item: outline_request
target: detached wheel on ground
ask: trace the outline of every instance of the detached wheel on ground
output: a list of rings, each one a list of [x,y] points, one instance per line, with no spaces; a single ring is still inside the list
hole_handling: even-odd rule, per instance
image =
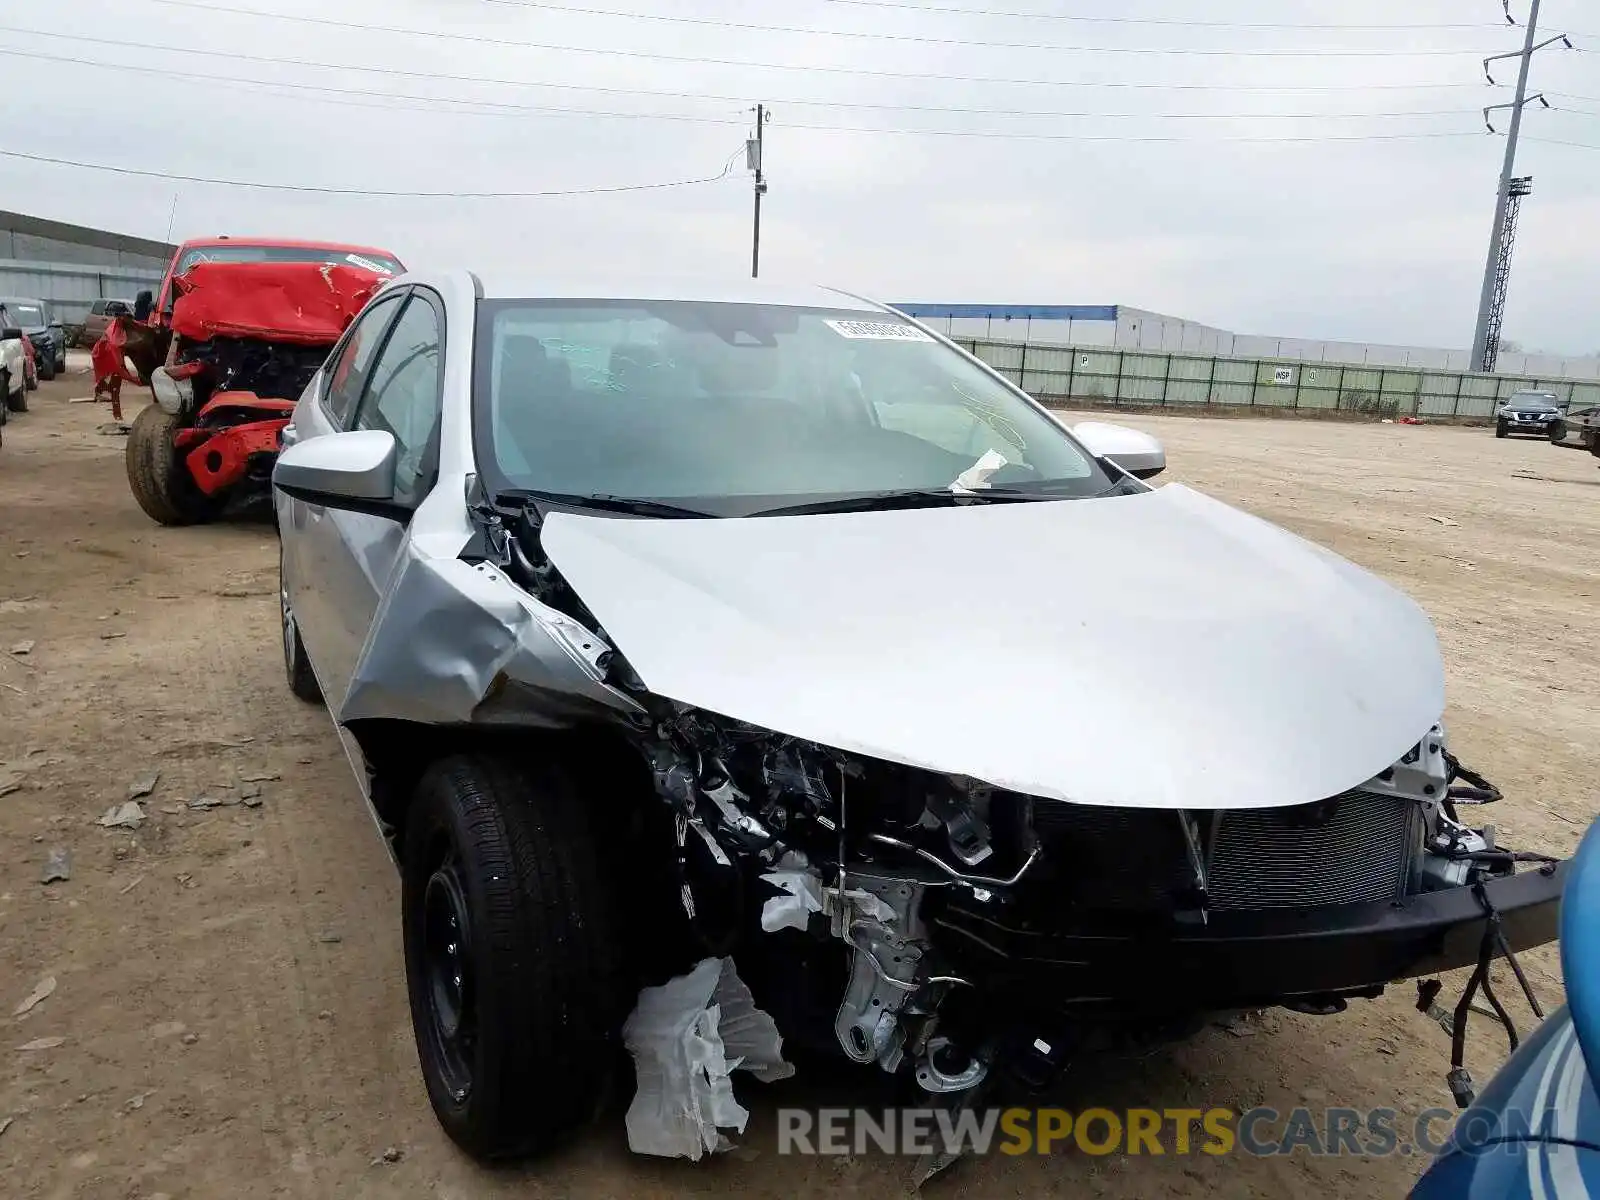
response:
[[[174,449],[173,439],[179,427],[178,419],[164,412],[152,403],[143,409],[132,425],[125,448],[125,463],[131,490],[141,509],[154,520],[164,525],[175,526],[201,523],[214,519],[221,511],[223,502],[200,491]]]
[[[298,626],[291,607],[283,566],[280,542],[280,573],[279,588],[283,651],[287,681],[292,694],[297,698],[308,703],[320,703],[324,698],[300,637]]]
[[[592,1121],[606,1098],[622,1025],[614,932],[589,813],[568,773],[551,762],[528,766],[499,757],[456,756],[431,765],[418,786],[405,828],[402,875],[404,945],[410,1005],[418,1052],[432,1108],[447,1134],[468,1154],[485,1161],[531,1156],[554,1146]]]

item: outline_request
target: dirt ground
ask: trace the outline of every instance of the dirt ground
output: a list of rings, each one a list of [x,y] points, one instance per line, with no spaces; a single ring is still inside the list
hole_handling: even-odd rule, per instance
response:
[[[533,1167],[487,1172],[457,1153],[435,1126],[417,1072],[403,990],[396,882],[325,713],[294,701],[284,686],[276,621],[274,532],[257,523],[168,531],[146,520],[127,492],[120,437],[99,432],[105,408],[68,402],[91,389],[83,368],[33,394],[33,412],[12,419],[0,450],[0,1152],[0,1193],[31,1198],[438,1197],[879,1196],[901,1192],[908,1165],[874,1155],[819,1160],[776,1155],[773,1106],[858,1103],[862,1077],[840,1072],[745,1092],[757,1111],[744,1153],[698,1164],[651,1161],[628,1155],[619,1112],[573,1149]],[[1436,620],[1449,666],[1451,735],[1456,750],[1509,795],[1493,814],[1504,842],[1568,854],[1599,806],[1593,756],[1600,743],[1600,462],[1580,452],[1454,428],[1140,417],[1130,421],[1166,439],[1173,475],[1302,533],[1385,575],[1420,599]],[[1392,1106],[1408,1113],[1446,1105],[1447,1040],[1400,988],[1330,1019],[1279,1013],[1140,1058],[1078,1062],[1059,1095],[1067,1107]],[[1401,1197],[1422,1166],[1416,1158],[1094,1157],[1077,1152],[967,1162],[929,1190],[950,1196]],[[95,823],[135,781],[160,772],[140,828],[108,831]],[[1481,1082],[1502,1061],[1504,1038],[1476,1017],[1468,1058]],[[1529,953],[1526,965],[1548,1004],[1561,994],[1554,950]],[[261,802],[192,810],[195,797],[232,798],[256,775]],[[52,849],[71,851],[71,880],[40,884]],[[22,1017],[12,1011],[47,976],[56,990]]]

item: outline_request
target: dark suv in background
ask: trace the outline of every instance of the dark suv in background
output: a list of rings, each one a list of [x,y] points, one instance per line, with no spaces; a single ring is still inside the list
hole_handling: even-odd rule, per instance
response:
[[[38,379],[49,381],[66,368],[67,337],[63,324],[55,316],[48,303],[37,299],[5,296],[1,301],[33,346]]]
[[[1565,436],[1565,404],[1559,401],[1554,393],[1533,391],[1520,391],[1512,394],[1496,412],[1496,438],[1503,438],[1513,434],[1532,434],[1559,443]]]

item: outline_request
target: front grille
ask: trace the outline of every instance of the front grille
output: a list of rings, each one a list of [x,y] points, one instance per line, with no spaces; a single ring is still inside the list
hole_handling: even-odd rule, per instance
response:
[[[1315,805],[1284,809],[1196,812],[1202,858],[1208,859],[1208,907],[1219,910],[1307,907],[1389,900],[1405,894],[1421,837],[1420,812],[1415,802],[1354,790]],[[1051,888],[1072,907],[1081,910],[1150,912],[1195,906],[1194,881],[1178,812],[1100,808],[1049,801],[1034,802],[1034,825],[1052,868]]]

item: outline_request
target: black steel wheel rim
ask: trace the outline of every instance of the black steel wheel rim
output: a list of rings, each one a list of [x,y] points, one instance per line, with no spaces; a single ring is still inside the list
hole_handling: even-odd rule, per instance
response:
[[[423,984],[428,1015],[428,1031],[442,1083],[457,1103],[463,1102],[471,1092],[477,1031],[470,920],[462,864],[451,847],[428,879],[423,894],[422,947]]]

